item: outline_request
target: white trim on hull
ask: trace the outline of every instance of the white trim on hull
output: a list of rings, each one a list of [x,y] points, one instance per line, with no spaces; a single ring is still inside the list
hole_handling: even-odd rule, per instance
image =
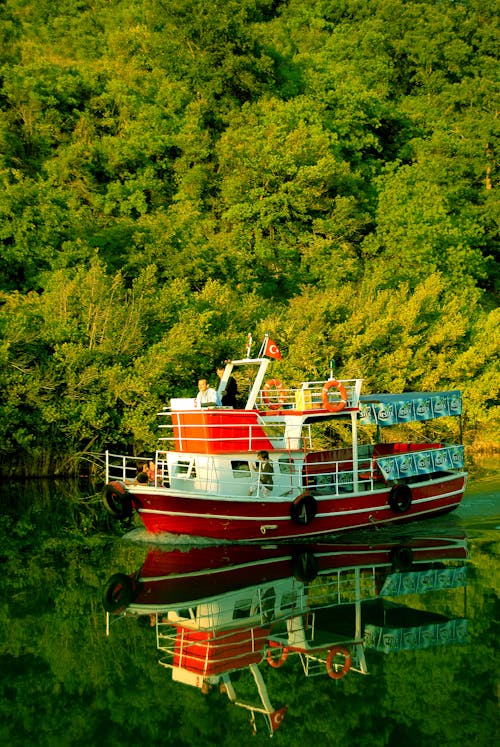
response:
[[[308,526],[300,527],[300,532],[283,531],[279,526],[279,522],[290,522],[289,516],[279,517],[212,517],[209,521],[219,523],[235,521],[240,522],[252,522],[255,526],[256,532],[251,534],[244,532],[245,536],[239,536],[233,541],[246,542],[258,542],[265,538],[272,541],[279,540],[297,540],[301,538],[310,538],[354,530],[365,529],[371,526],[381,526],[407,522],[453,511],[460,505],[463,489],[434,498],[425,498],[414,502],[415,505],[439,501],[441,505],[434,505],[428,508],[401,514],[388,515],[378,520],[371,515],[378,509],[372,507],[362,510],[340,512],[334,516],[342,516],[363,515],[360,521],[339,526],[331,525],[322,529],[317,526],[319,521],[332,518],[332,514],[318,514],[313,522]],[[181,516],[185,518],[206,519],[202,514],[176,514],[172,512],[148,510],[147,513],[160,516]],[[208,532],[200,531],[196,536],[221,541],[226,541],[226,534],[222,532]],[[181,536],[187,534],[185,529],[177,531],[172,528],[165,528],[156,531],[174,534]],[[443,506],[441,502],[457,495],[456,500]],[[385,505],[377,510],[388,512],[388,507]]]
[[[289,520],[289,511],[281,516],[272,515],[248,516],[232,514],[213,514],[208,517],[206,513],[142,508],[137,509],[139,514],[150,514],[162,516],[181,517],[223,521],[282,521]],[[316,519],[367,513],[378,511],[388,510],[387,501],[380,505],[373,505],[367,508],[353,509],[325,513],[317,512]],[[461,496],[465,490],[465,486],[460,489],[438,495],[413,499],[412,505],[416,506],[423,503],[439,501],[457,495]],[[319,507],[325,500],[336,500],[355,499],[368,496],[368,493],[350,496],[315,496]],[[273,506],[281,503],[289,509],[290,501],[274,501]],[[387,490],[370,493],[369,495],[378,495],[382,494],[387,495]],[[206,498],[196,496],[196,500],[209,500]],[[461,475],[453,475],[451,479],[456,479]],[[400,514],[394,518],[400,518],[405,514]],[[186,500],[185,496],[178,500]],[[419,489],[424,486],[418,485]],[[251,505],[255,505],[254,501]]]

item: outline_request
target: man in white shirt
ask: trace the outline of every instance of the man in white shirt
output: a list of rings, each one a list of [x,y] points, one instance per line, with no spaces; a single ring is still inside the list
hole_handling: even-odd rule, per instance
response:
[[[196,398],[197,406],[200,407],[213,407],[219,405],[218,396],[216,390],[209,386],[207,379],[201,378],[198,382],[198,386],[199,392]]]

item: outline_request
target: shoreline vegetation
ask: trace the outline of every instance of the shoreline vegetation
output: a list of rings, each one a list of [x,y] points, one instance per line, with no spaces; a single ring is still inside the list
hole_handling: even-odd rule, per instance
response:
[[[89,453],[69,457],[61,464],[60,471],[33,473],[29,469],[12,471],[4,468],[0,469],[0,480],[16,478],[20,481],[69,480],[79,479],[84,481],[97,482],[104,480],[104,465],[105,457],[104,453]],[[500,452],[500,444],[486,443],[482,442],[477,448],[473,445],[466,446],[465,455],[466,467],[472,475],[484,472],[493,472],[498,471],[497,456]],[[153,453],[154,449],[146,449],[141,453],[136,454],[138,460]],[[46,460],[46,464],[52,464],[52,460]]]
[[[101,488],[104,484],[104,471],[103,464],[99,461],[104,455],[91,455],[91,459],[80,461],[76,471],[67,473],[30,475],[20,474],[0,474],[0,486],[12,486],[18,484],[29,486],[59,484],[67,483],[73,485],[77,485],[84,498],[88,497],[88,489],[96,490],[99,497]],[[469,473],[469,479],[476,479],[500,475],[498,464],[498,450],[476,453],[466,452],[466,468]]]
[[[96,0],[92,3],[12,0],[3,7],[0,27],[0,477],[78,475],[82,454],[113,451],[139,455],[156,449],[156,414],[175,396],[194,396],[200,375],[216,383],[215,366],[224,359],[242,357],[251,332],[257,349],[266,331],[279,345],[284,361],[272,363],[269,374],[287,384],[327,378],[331,360],[336,378],[364,378],[363,392],[463,391],[462,437],[468,454],[498,453],[500,446],[500,369],[498,143],[497,4],[494,0],[344,0],[334,3],[312,0]],[[420,432],[429,440],[446,439],[448,424]],[[331,434],[332,446],[341,441],[341,430]]]

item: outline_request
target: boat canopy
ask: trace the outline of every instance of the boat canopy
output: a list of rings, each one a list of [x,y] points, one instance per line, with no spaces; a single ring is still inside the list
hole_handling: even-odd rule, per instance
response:
[[[413,392],[397,394],[377,394],[361,395],[360,400],[360,420],[361,424],[389,426],[407,422],[423,421],[445,416],[459,416],[462,411],[462,402],[460,390],[444,392]]]

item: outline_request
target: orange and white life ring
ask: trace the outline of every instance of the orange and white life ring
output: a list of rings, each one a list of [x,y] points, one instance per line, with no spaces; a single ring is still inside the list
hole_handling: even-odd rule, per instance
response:
[[[279,668],[284,664],[288,657],[289,649],[281,644],[275,641],[269,641],[269,648],[267,652],[267,660],[270,666],[274,668]],[[281,654],[277,657],[273,654]]]
[[[349,651],[343,647],[334,647],[329,650],[326,662],[326,667],[328,675],[333,679],[340,679],[349,671],[351,664],[351,656]],[[344,659],[342,666],[334,663],[334,659],[338,656],[342,656]]]
[[[268,405],[270,409],[279,409],[285,400],[285,391],[282,382],[277,379],[271,379],[266,382],[262,391],[262,395],[264,402]],[[271,389],[276,390],[277,401],[271,401],[269,394]]]
[[[338,412],[344,409],[347,403],[347,393],[343,384],[336,380],[333,379],[326,382],[322,390],[322,402],[324,409],[325,409],[331,412]],[[329,391],[333,388],[339,389],[340,399],[334,402],[330,402],[329,397]]]

